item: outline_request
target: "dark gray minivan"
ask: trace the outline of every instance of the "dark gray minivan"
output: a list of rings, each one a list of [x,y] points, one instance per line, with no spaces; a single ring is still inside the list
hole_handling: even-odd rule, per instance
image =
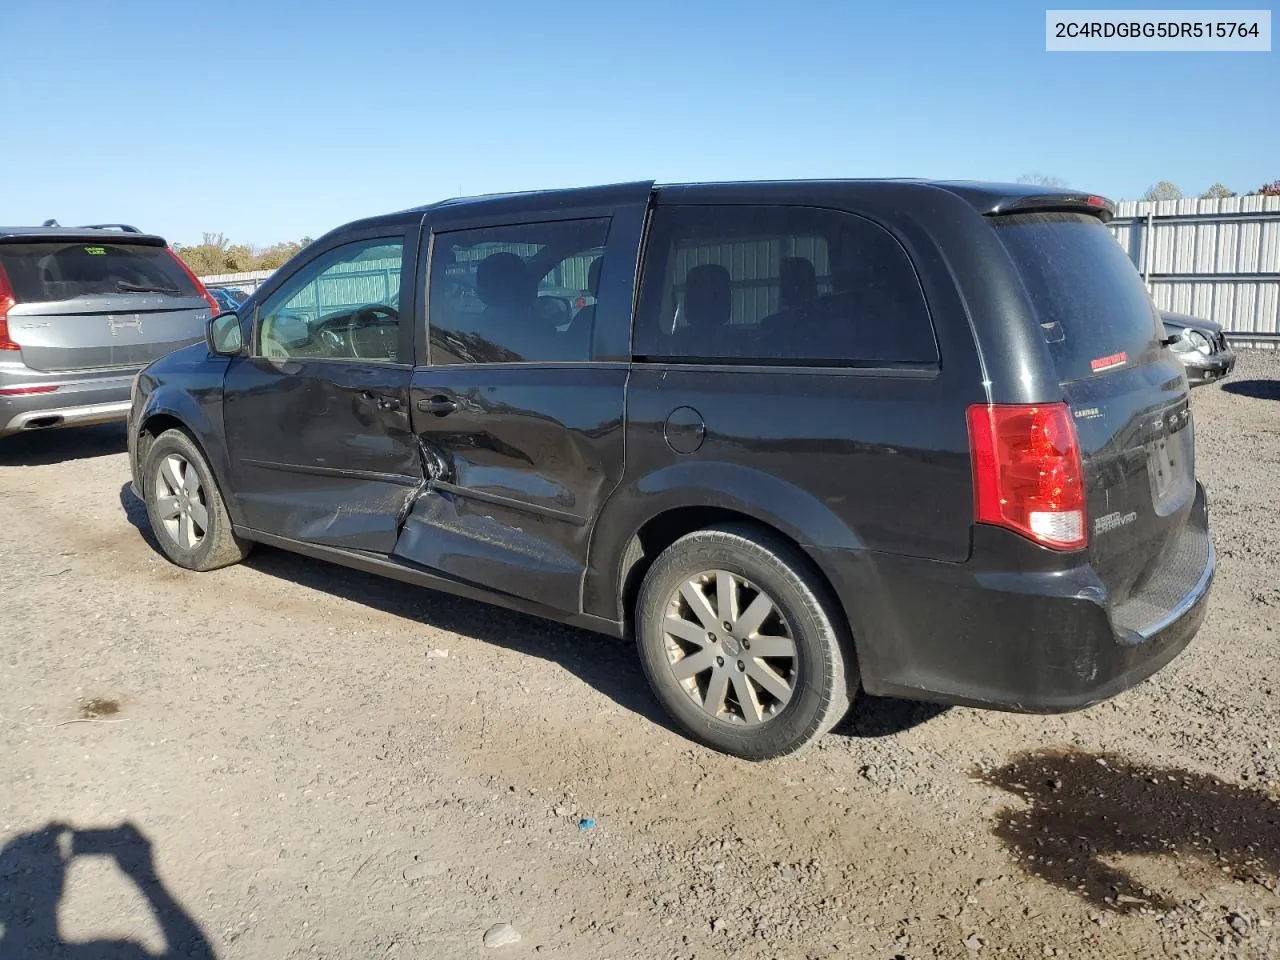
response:
[[[99,225],[83,227],[0,227],[0,437],[31,430],[123,420],[127,415],[132,377],[141,367],[158,357],[203,338],[204,324],[219,310],[203,286],[161,237],[144,234],[126,225]]]
[[[257,542],[617,635],[634,636],[653,692],[688,733],[721,750],[757,759],[793,751],[837,723],[859,691],[1033,712],[1076,709],[1123,691],[1168,663],[1191,640],[1205,614],[1214,565],[1205,491],[1196,481],[1188,386],[1139,275],[1105,226],[1113,207],[1099,196],[1017,185],[907,181],[820,181],[661,186],[649,182],[449,201],[351,223],[314,242],[196,344],[153,363],[138,377],[129,432],[133,478],[162,551],[180,566],[203,571],[237,561]],[[584,284],[593,297],[566,322],[541,293]]]

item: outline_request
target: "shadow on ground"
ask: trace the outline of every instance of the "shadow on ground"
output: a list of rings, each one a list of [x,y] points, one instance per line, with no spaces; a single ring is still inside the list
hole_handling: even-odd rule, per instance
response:
[[[112,455],[127,452],[126,426],[121,422],[97,426],[41,430],[15,434],[0,440],[0,466],[30,466],[49,465],[87,458]]]
[[[1009,848],[1024,871],[1074,893],[1098,907],[1128,913],[1146,906],[1166,911],[1176,905],[1168,894],[1147,890],[1128,872],[1106,861],[1121,855],[1153,855],[1195,858],[1231,877],[1274,887],[1280,872],[1280,806],[1267,794],[1234,785],[1212,776],[1140,764],[1112,755],[1045,751],[1024,754],[996,770],[974,772],[973,777],[1018,796],[1026,805],[999,812],[993,832]]]
[[[864,694],[858,697],[849,713],[834,730],[835,734],[851,738],[866,739],[890,737],[925,723],[946,712],[950,708],[936,703],[869,696]]]
[[[625,708],[673,732],[680,732],[650,693],[632,644],[479,602],[413,586],[284,551],[258,546],[244,563],[259,572],[365,605],[381,612],[461,634],[524,654],[554,661]],[[937,705],[901,700],[861,696],[835,733],[852,738],[889,736],[930,720],[946,709]],[[153,549],[159,551],[144,505],[126,483],[120,490],[120,502],[127,518]]]
[[[1222,390],[1232,394],[1255,399],[1280,400],[1280,380],[1270,379],[1250,379],[1224,382],[1221,386]]]
[[[8,958],[66,958],[70,960],[213,960],[214,952],[200,928],[164,886],[156,874],[150,842],[134,825],[128,823],[112,828],[83,830],[52,822],[38,830],[16,836],[0,850],[0,956]],[[165,952],[158,955],[131,940],[99,940],[69,943],[62,939],[58,926],[58,914],[68,868],[76,856],[107,856],[132,881],[145,900],[165,940]]]
[[[441,592],[417,587],[330,563],[259,545],[243,563],[260,573],[361,604],[381,612],[556,662],[625,708],[667,728],[675,729],[658,703],[649,694],[633,646],[614,639]],[[159,550],[144,505],[126,483],[120,490],[120,503],[130,523],[135,526],[153,549]]]

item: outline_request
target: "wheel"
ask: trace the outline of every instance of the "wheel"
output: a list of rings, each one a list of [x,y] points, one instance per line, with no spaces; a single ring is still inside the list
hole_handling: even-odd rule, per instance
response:
[[[203,455],[191,439],[180,430],[167,430],[156,439],[147,454],[142,473],[146,508],[152,529],[164,554],[175,564],[195,571],[207,571],[238,562],[247,555],[252,545],[236,536],[222,498]]]
[[[644,670],[654,693],[677,722],[697,740],[719,751],[760,761],[798,751],[834,726],[847,712],[858,683],[856,663],[845,642],[841,620],[806,558],[782,539],[745,524],[732,524],[696,531],[675,542],[657,558],[643,580],[635,609],[636,636]]]

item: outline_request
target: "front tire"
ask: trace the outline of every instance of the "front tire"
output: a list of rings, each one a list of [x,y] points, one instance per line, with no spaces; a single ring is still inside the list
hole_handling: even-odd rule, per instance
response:
[[[856,663],[827,589],[802,553],[779,537],[746,524],[729,524],[692,532],[667,548],[648,570],[639,592],[634,619],[642,664],[653,691],[674,719],[695,739],[722,752],[753,760],[769,759],[798,751],[834,726],[847,712],[858,683]]]
[[[248,554],[253,544],[236,536],[223,500],[204,455],[185,433],[172,428],[155,439],[147,453],[142,471],[143,493],[151,528],[165,556],[176,565],[195,571],[208,571],[239,562]]]

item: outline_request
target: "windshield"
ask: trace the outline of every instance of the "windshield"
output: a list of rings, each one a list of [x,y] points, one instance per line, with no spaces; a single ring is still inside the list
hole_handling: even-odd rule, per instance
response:
[[[1060,380],[1067,382],[1136,363],[1158,350],[1159,331],[1156,311],[1137,271],[1120,246],[1095,216],[1070,213],[1042,213],[993,218],[991,222],[1019,271],[1051,349]]]
[[[165,247],[125,243],[42,242],[0,244],[0,264],[10,281],[18,303],[58,301],[91,295],[165,294],[195,297],[200,295],[191,280]]]

